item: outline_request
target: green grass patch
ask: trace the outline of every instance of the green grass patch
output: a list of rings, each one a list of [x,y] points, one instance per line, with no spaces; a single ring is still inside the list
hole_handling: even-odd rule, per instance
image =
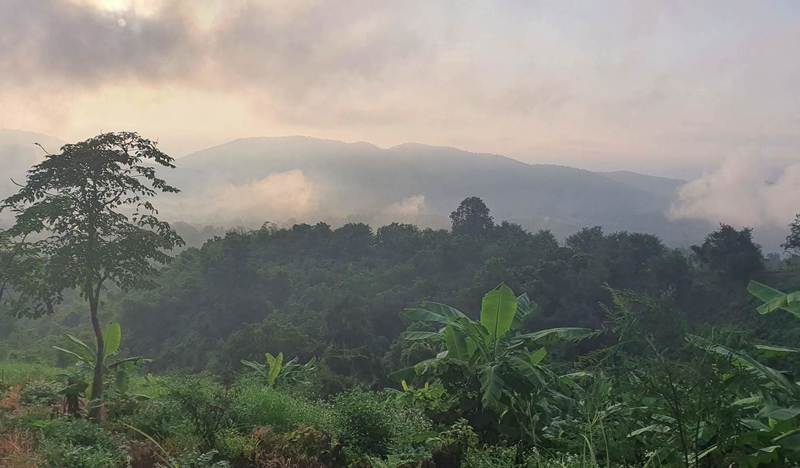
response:
[[[42,380],[55,378],[59,371],[57,368],[41,364],[28,363],[15,361],[0,361],[0,388],[5,388],[38,380]]]

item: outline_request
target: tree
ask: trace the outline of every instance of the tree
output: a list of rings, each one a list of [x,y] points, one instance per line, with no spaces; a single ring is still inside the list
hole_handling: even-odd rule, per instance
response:
[[[736,281],[748,281],[754,274],[764,270],[763,259],[760,247],[752,241],[752,230],[748,228],[737,230],[729,225],[722,224],[719,230],[713,232],[708,235],[701,246],[692,246],[692,250],[699,261],[712,271],[727,280]]]
[[[56,154],[47,154],[45,160],[28,171],[26,182],[17,193],[3,201],[0,210],[10,210],[15,216],[15,223],[5,233],[14,254],[13,263],[35,265],[35,269],[22,277],[8,278],[18,299],[14,303],[14,314],[38,316],[51,311],[65,290],[76,289],[87,303],[96,345],[93,378],[90,395],[93,404],[89,416],[96,421],[102,418],[106,344],[98,315],[101,294],[105,286],[112,284],[124,290],[152,285],[152,277],[158,266],[171,260],[168,251],[184,243],[168,223],[158,220],[157,211],[150,199],[160,192],[179,192],[156,175],[156,166],[174,168],[173,159],[159,150],[156,143],[131,132],[104,133],[79,143],[66,145]]]
[[[475,196],[466,198],[462,201],[457,209],[450,214],[450,218],[452,222],[452,232],[455,234],[462,234],[474,236],[479,236],[484,234],[490,230],[494,225],[489,209],[481,199]]]
[[[800,214],[798,214],[790,225],[790,233],[787,237],[785,243],[780,247],[783,247],[785,251],[791,253],[795,255],[800,255]]]

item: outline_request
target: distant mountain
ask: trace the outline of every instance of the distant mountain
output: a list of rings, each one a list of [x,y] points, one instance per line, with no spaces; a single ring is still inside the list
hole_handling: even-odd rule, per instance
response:
[[[530,229],[549,229],[561,237],[586,226],[601,225],[608,231],[625,230],[655,233],[672,245],[685,245],[699,240],[712,226],[702,222],[670,221],[665,216],[676,190],[684,181],[627,172],[602,173],[554,165],[528,164],[498,155],[474,153],[452,148],[410,143],[386,149],[367,143],[349,143],[304,137],[276,137],[239,139],[178,158],[177,168],[168,175],[169,181],[182,189],[182,194],[162,196],[160,203],[164,217],[195,224],[197,238],[216,230],[204,226],[258,226],[267,221],[282,224],[323,220],[332,224],[360,221],[378,225],[394,221],[409,222],[436,227],[448,227],[448,214],[467,196],[479,196],[488,204],[496,220],[514,221]],[[17,191],[10,179],[22,182],[27,169],[43,157],[43,151],[33,143],[40,143],[50,151],[57,151],[62,144],[57,138],[27,132],[0,130],[0,198]],[[194,229],[184,225],[186,233]]]
[[[556,165],[527,164],[499,155],[473,153],[452,148],[407,143],[386,150],[367,143],[348,143],[302,137],[240,139],[182,157],[172,178],[185,192],[176,207],[180,212],[202,214],[200,221],[231,219],[245,221],[322,219],[361,220],[380,223],[396,219],[440,226],[447,226],[447,216],[463,198],[473,195],[483,198],[498,220],[512,220],[532,229],[548,228],[563,236],[585,226],[602,225],[608,230],[630,230],[656,233],[672,244],[688,244],[709,230],[706,223],[669,221],[665,216],[676,190],[684,181],[624,172],[600,173]]]

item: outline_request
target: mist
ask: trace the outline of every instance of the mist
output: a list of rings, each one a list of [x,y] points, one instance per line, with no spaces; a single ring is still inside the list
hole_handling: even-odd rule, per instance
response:
[[[717,169],[681,187],[677,193],[677,199],[670,210],[670,216],[674,219],[700,219],[715,223],[725,223],[740,227],[767,228],[786,227],[796,215],[800,198],[800,164],[794,164],[775,169],[774,165],[758,158],[732,158],[726,161]]]

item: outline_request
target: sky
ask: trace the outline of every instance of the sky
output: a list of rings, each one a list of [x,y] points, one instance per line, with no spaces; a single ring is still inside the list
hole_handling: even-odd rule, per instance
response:
[[[385,147],[411,141],[508,155],[526,162],[555,163],[600,170],[628,169],[660,175],[713,178],[685,193],[696,198],[726,174],[724,168],[756,166],[765,178],[779,179],[800,160],[800,2],[771,0],[654,1],[420,0],[286,0],[1,0],[0,11],[0,127],[51,134],[67,142],[111,130],[137,130],[176,156],[242,136],[305,135],[349,141],[368,141]]]

